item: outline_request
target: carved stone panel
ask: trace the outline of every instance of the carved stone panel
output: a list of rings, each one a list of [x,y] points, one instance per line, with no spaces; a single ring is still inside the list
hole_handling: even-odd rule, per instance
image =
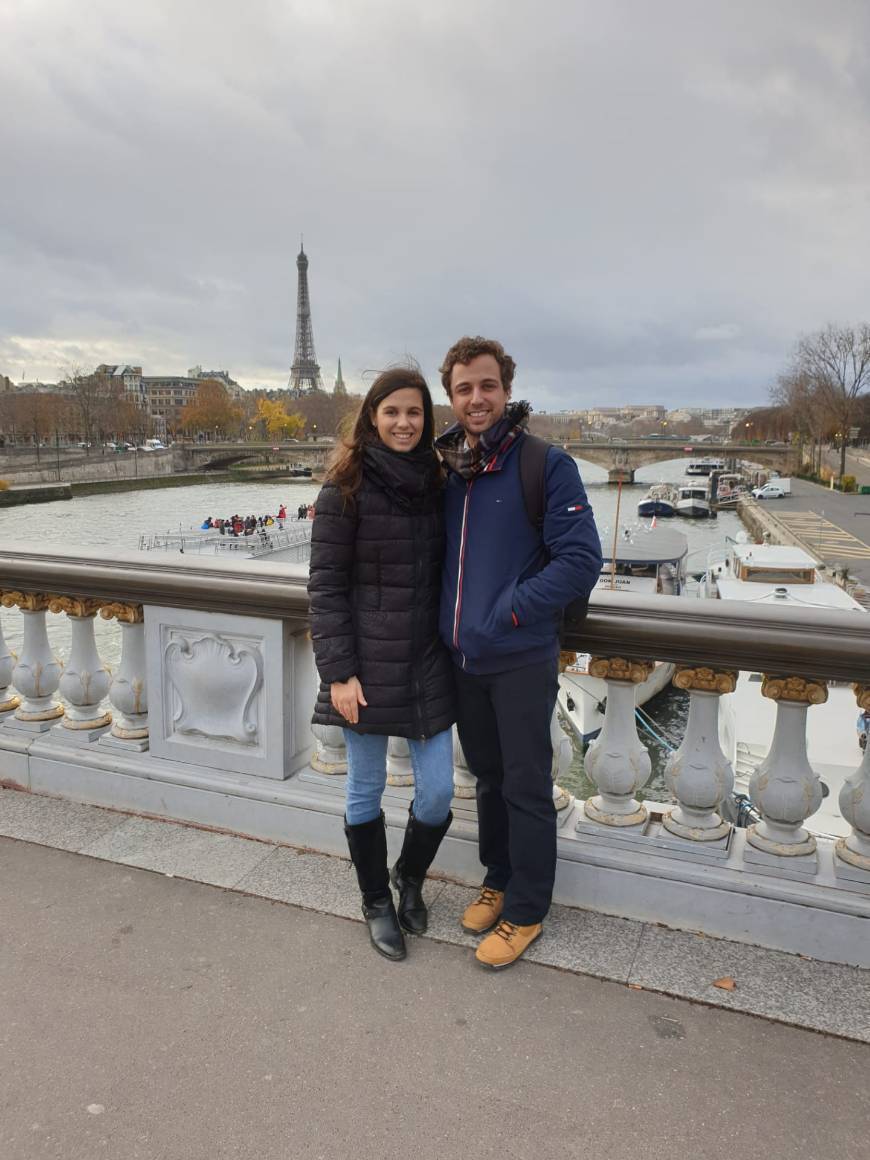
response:
[[[299,642],[282,621],[255,617],[145,606],[145,628],[150,714],[150,749],[154,756],[230,772],[284,779],[308,761],[312,741],[307,720],[300,712],[294,692]]]

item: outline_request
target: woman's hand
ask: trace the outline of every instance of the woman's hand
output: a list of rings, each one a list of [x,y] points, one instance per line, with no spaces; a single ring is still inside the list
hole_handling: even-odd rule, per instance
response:
[[[359,705],[368,706],[359,679],[355,676],[344,682],[332,682],[331,687],[331,697],[332,705],[343,718],[350,724],[357,724],[359,720]]]

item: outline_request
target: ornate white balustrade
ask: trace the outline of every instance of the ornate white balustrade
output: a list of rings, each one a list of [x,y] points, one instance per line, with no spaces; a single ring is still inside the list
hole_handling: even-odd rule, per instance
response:
[[[649,600],[604,594],[593,605],[582,642],[595,654],[589,670],[607,682],[604,728],[585,753],[585,772],[596,789],[585,802],[560,787],[573,758],[571,743],[553,718],[554,801],[560,814],[557,900],[870,966],[870,749],[837,791],[844,827],[839,840],[814,833],[813,817],[822,801],[822,784],[807,755],[806,716],[824,712],[829,681],[855,681],[856,710],[870,708],[870,631],[860,617],[801,609],[799,626],[789,610],[767,611],[716,602]],[[96,553],[76,561],[33,550],[0,554],[0,781],[32,790],[205,824],[290,844],[342,852],[343,780],[347,765],[342,729],[310,726],[316,679],[308,631],[304,566],[199,559],[181,564],[133,555],[108,562]],[[747,830],[728,822],[736,772],[720,745],[720,706],[744,670],[764,671],[757,695],[777,707],[772,742],[748,784],[756,819]],[[653,656],[675,663],[673,685],[689,695],[688,721],[663,773],[671,801],[649,801],[650,757],[635,724],[635,686],[649,675]],[[475,846],[475,786],[457,738],[454,747],[455,823],[439,856],[440,869],[473,882],[479,875]],[[390,739],[385,807],[395,842],[413,794],[413,773],[405,741]]]

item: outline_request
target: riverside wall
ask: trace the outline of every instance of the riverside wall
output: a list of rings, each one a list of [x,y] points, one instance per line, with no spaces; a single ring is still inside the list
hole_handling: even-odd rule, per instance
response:
[[[25,484],[71,483],[124,480],[144,480],[174,475],[184,470],[183,456],[172,451],[97,455],[89,459],[61,457],[59,464],[50,449],[46,449],[38,466],[31,461],[19,466],[19,461],[7,456],[0,459],[0,477],[15,487]]]

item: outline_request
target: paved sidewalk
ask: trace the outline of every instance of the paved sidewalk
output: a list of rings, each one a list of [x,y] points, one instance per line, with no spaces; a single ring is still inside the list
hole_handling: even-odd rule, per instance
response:
[[[767,1160],[791,1160],[795,1155],[866,1160],[870,1097],[863,1081],[870,1059],[864,1046],[525,963],[497,976],[472,968],[467,951],[430,940],[414,941],[407,962],[393,965],[373,954],[359,924],[256,898],[20,842],[0,840],[0,1000],[4,1070],[0,1109],[0,1155],[6,1160],[56,1157],[65,1160],[190,1160],[324,1158],[444,1160],[497,1158],[645,1160],[681,1152],[698,1160],[748,1160],[762,1149]]]
[[[544,936],[527,952],[529,961],[646,990],[650,990],[870,1043],[870,971],[829,963],[574,908],[554,906],[546,923]],[[0,835],[76,852],[99,859],[224,888],[362,922],[353,869],[344,859],[8,789],[0,789]],[[478,941],[463,932],[456,919],[475,891],[444,880],[433,880],[425,888],[430,908],[429,939],[458,945],[468,968],[476,972],[470,950]],[[729,976],[735,980],[735,990],[718,989],[713,982]],[[363,946],[367,938],[360,928],[354,933]]]

